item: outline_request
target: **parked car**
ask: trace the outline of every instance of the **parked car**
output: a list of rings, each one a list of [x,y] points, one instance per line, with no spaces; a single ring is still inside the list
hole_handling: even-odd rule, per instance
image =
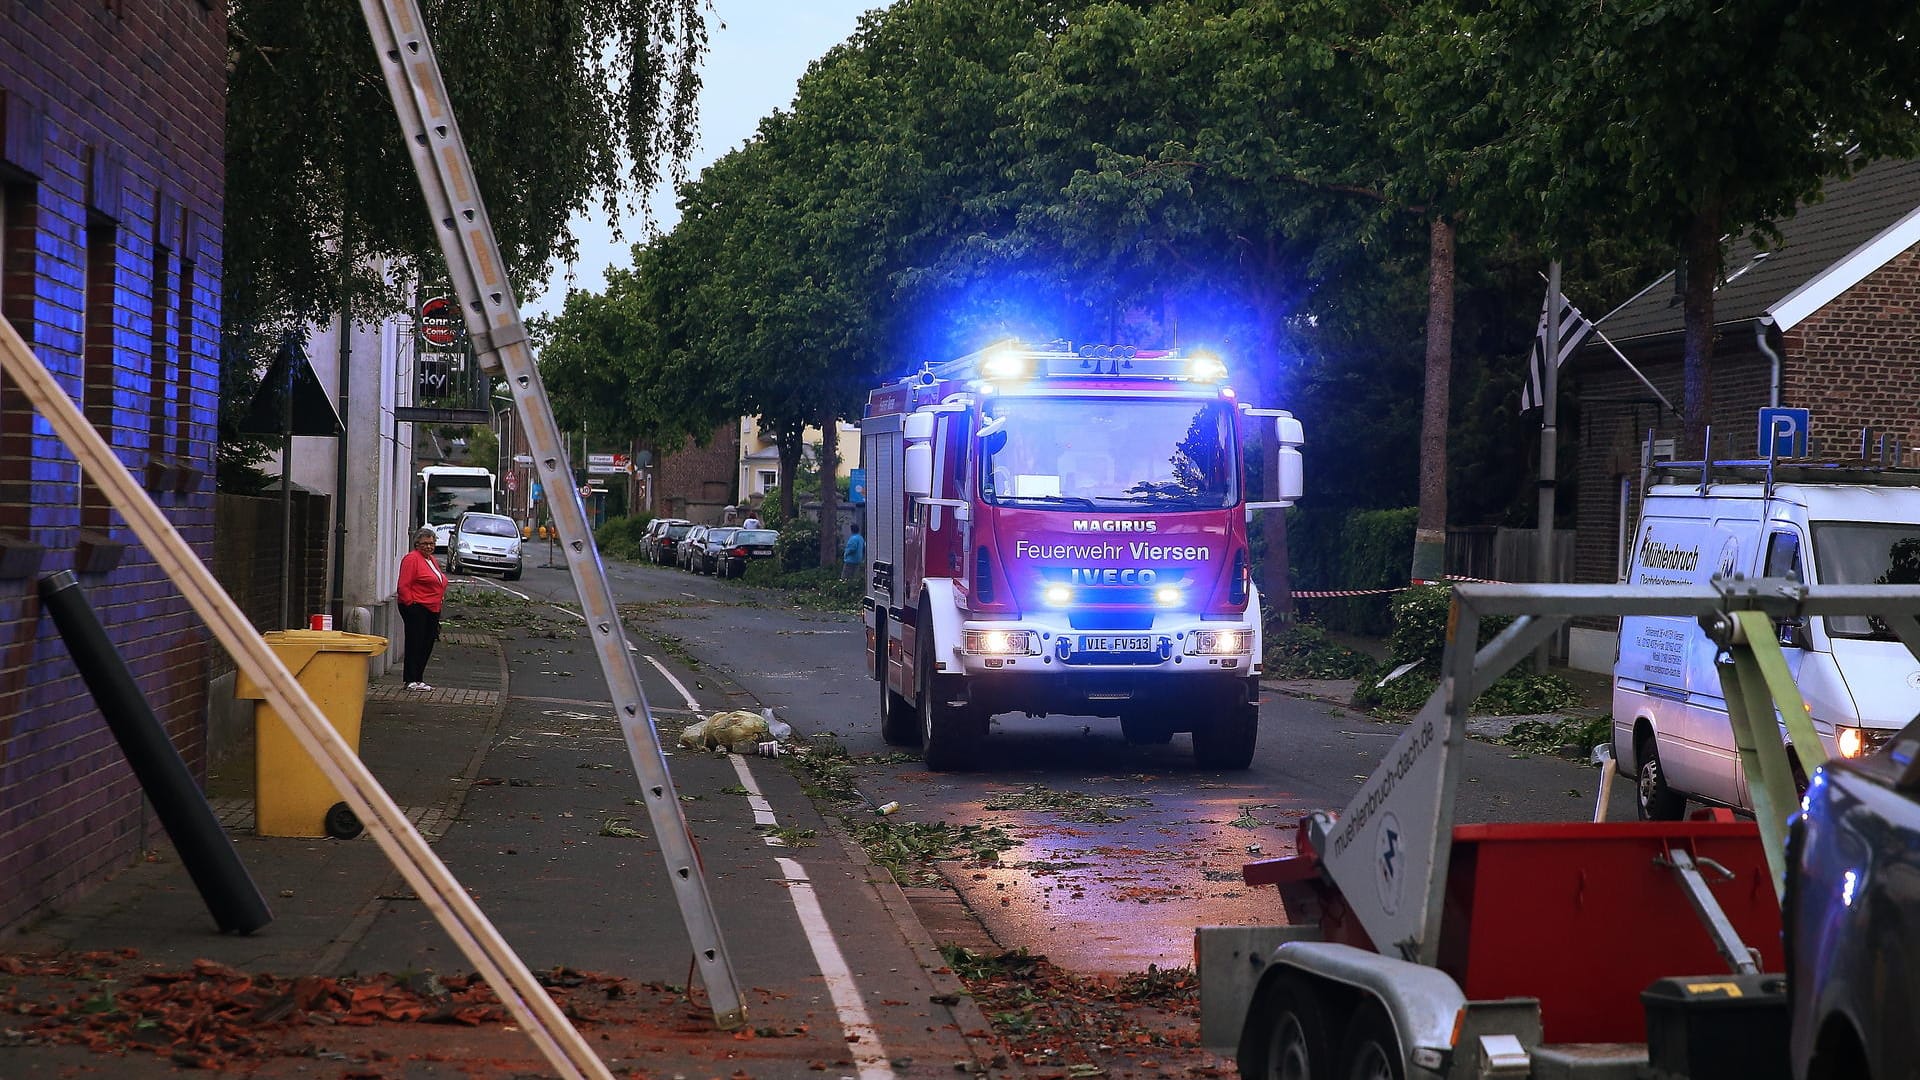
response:
[[[718,551],[714,558],[714,571],[717,576],[729,578],[742,575],[748,563],[773,558],[779,533],[775,530],[742,528],[733,533],[728,546]]]
[[[675,563],[679,568],[689,570],[695,569],[693,561],[710,529],[708,525],[693,525],[675,547]]]
[[[715,573],[719,564],[719,554],[731,546],[734,535],[741,530],[735,527],[712,527],[705,532],[689,556],[689,568],[700,573]],[[694,545],[693,537],[690,532],[687,544]]]
[[[1832,760],[1815,774],[1789,831],[1783,923],[1790,1003],[1792,1075],[1803,1080],[1874,1080],[1909,1076],[1920,1057],[1920,1027],[1914,1024],[1915,1001],[1920,999],[1920,924],[1913,916],[1920,875],[1920,720],[1897,733],[1882,753],[1853,760]]]
[[[449,559],[449,570],[455,573],[483,570],[501,573],[505,580],[518,580],[523,574],[522,535],[516,523],[509,517],[489,513],[469,512],[461,515],[455,526]]]
[[[649,525],[643,540],[643,549],[650,562],[663,565],[671,561],[675,544],[691,527],[691,523],[685,519],[669,518],[656,518]]]

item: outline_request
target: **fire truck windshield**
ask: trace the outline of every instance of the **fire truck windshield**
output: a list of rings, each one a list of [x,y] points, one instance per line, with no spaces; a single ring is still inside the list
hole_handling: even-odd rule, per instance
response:
[[[1004,506],[1129,511],[1230,508],[1237,500],[1233,411],[1230,404],[1216,400],[1117,398],[1005,397],[986,403],[980,493],[987,502]]]

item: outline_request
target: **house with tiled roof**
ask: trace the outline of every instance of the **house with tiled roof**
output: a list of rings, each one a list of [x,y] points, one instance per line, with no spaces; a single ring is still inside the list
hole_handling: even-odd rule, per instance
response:
[[[1763,248],[1743,240],[1731,246],[1715,296],[1710,419],[1713,458],[1751,458],[1763,453],[1758,412],[1766,406],[1809,409],[1808,454],[1819,458],[1860,458],[1864,443],[1871,458],[1920,466],[1920,296],[1920,161],[1887,161],[1870,166],[1848,180],[1827,185],[1825,197],[1779,224],[1781,240]],[[1663,284],[1639,297],[1599,324],[1609,342],[1590,340],[1570,363],[1578,389],[1575,581],[1619,581],[1637,513],[1643,453],[1669,458],[1681,429],[1683,312],[1678,288]],[[1568,648],[1574,667],[1609,671],[1615,647],[1612,629],[1597,624],[1573,629]]]

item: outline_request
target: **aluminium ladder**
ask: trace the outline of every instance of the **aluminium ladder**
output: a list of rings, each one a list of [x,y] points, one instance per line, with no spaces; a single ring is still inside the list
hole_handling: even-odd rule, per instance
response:
[[[618,615],[614,598],[572,479],[566,452],[532,356],[518,307],[416,0],[360,0],[386,81],[483,372],[505,376],[551,507],[563,551],[644,798],[718,1026],[727,1030],[744,1024],[745,1011],[694,846]]]

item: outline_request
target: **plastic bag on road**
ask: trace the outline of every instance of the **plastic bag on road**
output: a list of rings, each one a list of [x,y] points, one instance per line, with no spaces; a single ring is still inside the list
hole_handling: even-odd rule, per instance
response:
[[[715,713],[686,727],[679,736],[680,746],[689,749],[715,749],[744,754],[761,753],[765,756],[777,756],[761,750],[762,744],[779,742],[792,738],[791,726],[774,718],[771,709],[762,709],[758,713],[742,710]]]

